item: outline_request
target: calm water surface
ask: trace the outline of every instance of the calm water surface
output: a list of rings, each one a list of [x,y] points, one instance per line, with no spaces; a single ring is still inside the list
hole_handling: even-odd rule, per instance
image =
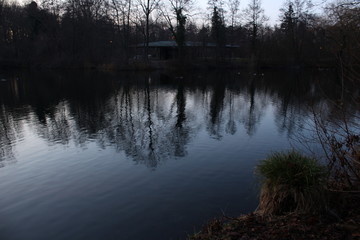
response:
[[[267,72],[254,75],[244,72],[197,72],[185,74],[153,73],[132,73],[104,74],[96,72],[76,73],[43,73],[28,72],[24,73],[1,73],[0,89],[0,239],[24,240],[29,239],[108,239],[137,240],[154,239],[158,240],[181,239],[197,230],[211,218],[221,215],[236,216],[256,209],[259,185],[254,172],[255,165],[273,151],[289,149],[298,143],[292,140],[299,134],[306,135],[311,119],[310,105],[320,106],[326,104],[327,99],[322,97],[319,83],[332,73],[289,73]]]

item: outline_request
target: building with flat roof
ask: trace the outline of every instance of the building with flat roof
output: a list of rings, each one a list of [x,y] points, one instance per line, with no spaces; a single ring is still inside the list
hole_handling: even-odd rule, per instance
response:
[[[241,47],[238,45],[226,45],[223,47],[219,47],[214,43],[210,43],[196,42],[186,41],[184,45],[184,55],[187,57],[200,59],[213,58],[217,56],[221,53],[222,57],[229,58],[239,57],[239,51],[236,51]],[[148,47],[148,52],[152,59],[167,60],[177,58],[179,54],[179,49],[176,41],[158,41],[154,42],[149,42]],[[135,44],[137,57],[144,52],[146,45],[145,43],[141,43],[136,45]]]

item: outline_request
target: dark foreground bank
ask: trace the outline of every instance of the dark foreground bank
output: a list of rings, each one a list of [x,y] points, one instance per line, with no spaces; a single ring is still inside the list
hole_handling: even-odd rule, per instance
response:
[[[195,234],[188,239],[192,240],[233,240],[237,239],[246,240],[257,240],[261,239],[268,240],[272,239],[276,240],[283,239],[296,239],[300,240],[307,239],[326,239],[330,240],[341,239],[360,239],[360,213],[358,208],[354,208],[346,217],[339,219],[334,216],[324,216],[304,214],[306,215],[291,213],[285,215],[268,217],[264,217],[257,214],[253,213],[236,218],[227,218],[211,220],[200,232]]]
[[[360,239],[360,194],[356,193],[344,197],[347,199],[341,201],[341,207],[345,207],[342,213],[335,213],[335,211],[330,211],[326,214],[322,215],[291,213],[275,216],[263,216],[255,212],[235,218],[224,217],[220,219],[215,219],[206,224],[201,231],[189,237],[189,240],[271,240],[293,240],[316,239],[339,240],[339,239],[354,240]]]

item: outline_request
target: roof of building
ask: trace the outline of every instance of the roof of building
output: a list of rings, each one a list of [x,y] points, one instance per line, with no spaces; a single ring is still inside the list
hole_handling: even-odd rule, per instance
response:
[[[155,42],[149,42],[149,47],[155,47],[153,48],[160,47],[177,47],[177,45],[176,41],[157,41]],[[208,43],[198,42],[186,41],[185,44],[186,47],[204,47],[202,46],[210,47],[214,47],[218,46],[214,43]],[[238,45],[225,45],[225,47],[230,48],[237,48],[240,46]],[[145,43],[141,43],[136,45],[138,47],[144,47],[145,45]]]

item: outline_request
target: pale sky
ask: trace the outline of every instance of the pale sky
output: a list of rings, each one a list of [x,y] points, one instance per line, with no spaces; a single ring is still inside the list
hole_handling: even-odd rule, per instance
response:
[[[269,21],[267,23],[271,25],[271,26],[278,22],[280,13],[279,9],[283,7],[283,5],[286,0],[262,0],[262,8],[264,9],[265,15],[269,17]],[[332,0],[312,0],[312,2],[318,9],[325,4]],[[208,0],[195,0],[196,3],[205,11],[207,7],[207,4]],[[240,6],[241,11],[248,6],[250,0],[239,0],[241,1]]]
[[[268,23],[271,25],[275,24],[279,17],[279,9],[282,7],[283,3],[286,0],[262,0],[262,7],[264,10],[265,11],[265,15],[269,17],[269,19]],[[205,10],[206,9],[208,0],[194,0],[198,3],[201,8]],[[241,10],[240,11],[248,6],[249,0],[241,0],[240,7]]]
[[[283,3],[287,0],[262,0],[262,7],[265,11],[265,15],[269,17],[269,21],[266,23],[272,26],[273,25],[277,23],[278,23],[279,17],[279,10],[283,5]],[[207,8],[208,6],[207,4],[208,0],[194,0],[196,5],[200,8],[201,13],[206,13],[208,12]],[[247,7],[250,0],[239,0],[241,1],[240,6],[240,11]],[[320,2],[325,3],[330,0],[312,0],[312,2],[316,5],[321,5]],[[9,0],[12,1],[17,1],[21,3],[25,3],[33,1],[31,0]],[[34,1],[39,2],[39,0]],[[225,0],[226,3],[227,0]],[[164,1],[166,0],[161,0]]]

